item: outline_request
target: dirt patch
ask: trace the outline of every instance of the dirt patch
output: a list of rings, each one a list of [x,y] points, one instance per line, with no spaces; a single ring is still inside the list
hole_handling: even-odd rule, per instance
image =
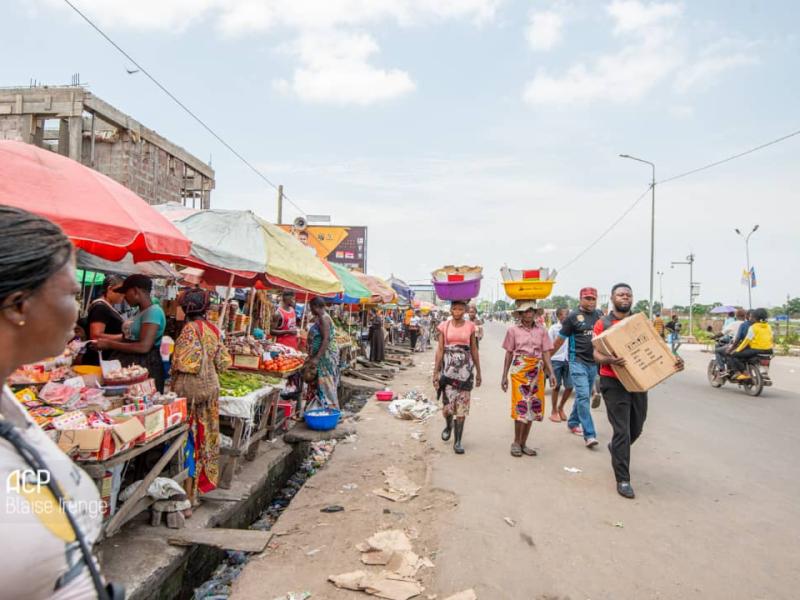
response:
[[[357,546],[379,531],[393,529],[403,530],[413,542],[414,553],[435,563],[439,544],[433,525],[435,521],[458,504],[455,495],[447,490],[431,488],[429,459],[442,449],[440,440],[426,440],[425,425],[398,419],[388,413],[386,404],[371,399],[359,414],[356,439],[338,445],[330,461],[302,488],[274,526],[275,540],[268,550],[250,561],[235,584],[232,597],[236,599],[275,597],[295,591],[312,592],[312,598],[337,599],[341,598],[370,597],[362,593],[339,589],[328,581],[329,576],[361,570],[380,571],[380,567],[365,567]],[[391,385],[398,394],[416,388],[430,395],[430,373],[433,354],[429,352],[416,357],[417,366],[401,373]],[[400,470],[421,488],[413,499],[397,503],[377,496],[372,492],[386,485],[387,476],[384,472],[391,467]],[[426,589],[422,596],[440,592],[432,589],[434,569],[421,569],[417,578]],[[334,505],[344,507],[342,512],[326,513],[321,510]],[[459,590],[443,590],[441,598]]]

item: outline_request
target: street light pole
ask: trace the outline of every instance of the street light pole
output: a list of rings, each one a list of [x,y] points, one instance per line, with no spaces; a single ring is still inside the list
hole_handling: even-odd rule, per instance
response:
[[[690,301],[689,308],[689,337],[693,336],[693,303],[695,295],[695,283],[693,277],[693,264],[695,260],[695,256],[692,252],[688,257],[686,261],[674,261],[670,264],[672,269],[676,265],[689,265],[689,297]]]
[[[757,223],[746,237],[737,227],[734,231],[745,240],[746,251],[747,269],[748,295],[748,308],[752,310],[752,283],[751,266],[749,252],[749,240],[753,233],[754,233],[758,230],[759,226]]]
[[[663,280],[664,272],[660,271],[656,273],[659,277],[659,303],[661,307],[661,313],[664,309],[663,296]]]
[[[651,192],[651,222],[650,267],[649,294],[649,316],[652,321],[653,318],[653,306],[654,284],[654,243],[655,221],[655,188],[656,184],[655,173],[655,164],[649,161],[625,154],[619,154],[620,157],[633,160],[650,165],[652,169]]]

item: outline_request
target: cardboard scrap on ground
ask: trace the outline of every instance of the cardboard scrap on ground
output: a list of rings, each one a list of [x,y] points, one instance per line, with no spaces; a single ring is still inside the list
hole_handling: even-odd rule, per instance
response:
[[[469,589],[458,593],[448,597],[443,600],[477,600],[477,596],[474,589]]]
[[[340,588],[363,592],[372,595],[389,600],[408,600],[421,594],[424,590],[423,586],[415,580],[406,578],[392,572],[384,571],[377,575],[369,574],[363,571],[353,572],[330,576],[328,580]]]
[[[417,496],[421,486],[419,486],[409,479],[406,473],[402,470],[392,466],[383,471],[386,478],[383,488],[372,491],[377,496],[397,502],[406,502]]]

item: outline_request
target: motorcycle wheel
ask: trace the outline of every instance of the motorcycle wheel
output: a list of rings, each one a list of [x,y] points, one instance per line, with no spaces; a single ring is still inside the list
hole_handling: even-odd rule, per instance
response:
[[[715,359],[712,359],[709,363],[707,370],[707,374],[708,380],[711,386],[715,388],[722,387],[725,381],[719,377],[719,373],[718,366]]]
[[[762,393],[764,385],[762,376],[758,365],[748,364],[748,373],[750,376],[750,382],[745,384],[744,387],[747,394],[751,396],[756,397]]]

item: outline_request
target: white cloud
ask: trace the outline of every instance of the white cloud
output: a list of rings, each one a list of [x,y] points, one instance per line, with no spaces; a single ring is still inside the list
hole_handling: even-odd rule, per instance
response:
[[[713,84],[725,73],[735,68],[757,64],[759,60],[753,49],[754,44],[728,39],[724,39],[702,50],[698,57],[679,74],[675,82],[675,89],[684,94],[695,87],[706,88]]]
[[[409,74],[401,69],[386,69],[368,62],[379,50],[377,42],[363,29],[389,22],[405,27],[449,20],[466,20],[479,25],[492,19],[501,0],[153,0],[81,0],[81,8],[102,26],[123,29],[175,31],[181,32],[202,21],[210,21],[227,38],[278,31],[294,37],[291,54],[297,57],[298,63],[291,78],[275,82],[278,89],[295,94],[304,101],[364,105],[400,96],[413,90],[415,86]],[[48,6],[65,8],[60,0],[38,0]]]
[[[676,52],[663,52],[661,46],[648,44],[636,45],[625,48],[617,53],[602,55],[589,64],[581,63],[572,66],[561,76],[550,75],[544,70],[540,71],[526,87],[524,93],[524,100],[532,104],[557,104],[587,103],[600,100],[618,103],[632,102],[641,99],[677,67],[682,61]]]
[[[379,50],[377,43],[369,35],[334,32],[318,33],[302,35],[288,50],[297,56],[300,65],[295,71],[291,80],[280,80],[275,83],[280,91],[295,93],[302,101],[315,103],[322,102],[365,105],[407,94],[416,88],[408,73],[397,69],[387,70],[376,68],[368,62],[369,58]]]
[[[673,105],[668,110],[669,114],[676,118],[681,119],[686,119],[690,118],[694,116],[694,109],[692,106],[684,105]]]
[[[545,11],[543,12],[532,12],[529,17],[529,21],[526,33],[526,37],[531,48],[535,50],[550,50],[559,43],[562,37],[563,21],[563,17],[558,13],[551,11]]]
[[[626,39],[624,45],[618,50],[602,53],[590,60],[574,63],[561,73],[554,73],[541,68],[526,85],[523,92],[523,100],[532,105],[588,104],[593,102],[632,103],[641,100],[659,86],[671,82],[676,91],[685,92],[701,83],[711,84],[727,71],[757,61],[749,47],[727,41],[718,43],[694,56],[689,51],[689,38],[686,25],[681,21],[683,6],[678,3],[644,3],[637,0],[615,0],[605,7],[605,13],[611,19],[615,36]]]
[[[608,13],[615,21],[615,33],[625,33],[639,31],[649,28],[666,19],[679,16],[683,10],[682,5],[675,3],[659,3],[645,4],[636,0],[614,0],[606,9]]]

